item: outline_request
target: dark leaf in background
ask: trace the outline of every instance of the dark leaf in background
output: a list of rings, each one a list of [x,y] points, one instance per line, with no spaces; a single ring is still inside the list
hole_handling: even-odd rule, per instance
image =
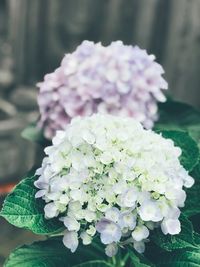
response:
[[[174,101],[170,99],[171,100],[168,100],[164,103],[159,103],[159,113],[160,115],[159,119],[157,123],[159,124],[163,124],[165,123],[171,125],[188,126],[196,123],[200,123],[200,112],[193,107],[188,104],[176,101]]]
[[[52,267],[156,267],[147,260],[144,256],[139,254],[133,250],[128,249],[121,259],[118,254],[115,259],[109,258],[105,255],[103,246],[98,244],[95,242],[88,246],[80,245],[75,253],[71,253],[63,244],[61,238],[53,238],[45,241],[36,242],[29,246],[25,245],[14,250],[10,255],[5,264],[5,267],[33,267],[37,266]]]
[[[156,264],[157,267],[199,267],[200,265],[200,249],[182,249],[174,252],[161,254],[157,257]]]
[[[198,164],[191,173],[190,175],[195,179],[195,184],[190,188],[186,189],[187,196],[185,204],[185,206],[183,209],[184,214],[187,216],[191,216],[195,215],[200,214],[200,161]]]
[[[181,219],[181,232],[177,235],[164,235],[160,229],[157,229],[152,232],[151,236],[151,240],[159,247],[165,250],[170,251],[183,248],[197,248],[198,246],[195,241],[193,233],[193,228],[191,222],[184,216],[182,216]]]
[[[180,159],[180,161],[184,168],[189,171],[192,171],[195,166],[197,165],[199,158],[199,150],[196,142],[185,132],[173,130],[165,130],[159,129],[158,132],[161,133],[164,138],[172,139],[174,142],[175,146],[177,146],[181,148],[182,152]]]
[[[148,259],[149,257],[156,267],[195,267],[200,266],[200,234],[193,232],[192,225],[184,222],[184,232],[179,235],[174,239],[169,237],[168,240],[158,239],[161,242],[155,242],[158,244],[154,246],[152,242],[147,249]],[[187,228],[188,226],[188,232]]]
[[[134,250],[130,250],[129,248],[129,253],[130,261],[132,265],[129,266],[142,267],[155,267],[155,265],[148,260],[141,254],[138,253]]]
[[[36,242],[29,246],[25,245],[14,250],[10,255],[5,264],[5,267],[50,267],[82,267],[80,266],[89,267],[102,267],[113,266],[106,263],[105,259],[105,255],[101,253],[98,249],[90,245],[90,247],[86,246],[80,246],[74,254],[64,246],[61,239],[57,239],[48,239],[50,240]],[[88,265],[83,263],[87,261]]]
[[[179,130],[188,131],[188,132],[191,136],[199,145],[200,147],[200,112],[195,109],[191,106],[187,104],[170,100],[167,101],[167,102],[159,104],[159,119],[156,123],[154,128],[157,129]]]

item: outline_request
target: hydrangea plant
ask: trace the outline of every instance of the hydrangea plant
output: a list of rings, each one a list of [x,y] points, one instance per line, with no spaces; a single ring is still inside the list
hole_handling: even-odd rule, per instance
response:
[[[157,111],[157,101],[164,102],[166,99],[161,89],[167,89],[168,85],[161,75],[164,73],[162,66],[157,63],[154,55],[148,55],[146,51],[136,47],[124,45],[121,41],[117,41],[106,47],[99,43],[95,44],[89,41],[84,41],[72,54],[66,54],[59,67],[53,73],[45,75],[44,81],[38,84],[40,90],[38,98],[38,102],[41,115],[39,125],[44,131],[45,137],[51,139],[54,135],[56,130],[64,129],[71,119],[77,116],[87,116],[97,112],[104,113],[110,113],[116,115],[133,117],[140,122],[147,128],[152,128],[158,116]]]
[[[180,257],[185,264],[200,264],[200,239],[198,233],[194,233],[189,217],[200,213],[200,207],[193,204],[198,203],[199,193],[199,184],[198,180],[200,176],[199,151],[196,143],[186,132],[174,130],[161,130],[161,125],[159,131],[145,130],[140,123],[130,118],[122,118],[110,115],[97,114],[90,117],[73,119],[64,131],[58,131],[52,141],[52,145],[45,149],[46,154],[41,167],[35,173],[29,173],[27,178],[22,181],[6,199],[1,214],[6,219],[15,226],[27,228],[35,233],[49,236],[46,241],[37,242],[32,245],[19,248],[12,253],[5,264],[6,267],[14,266],[26,267],[31,266],[108,267],[118,267],[179,266]]]
[[[30,171],[27,175],[5,199],[1,214],[7,221],[16,226],[31,230],[34,233],[46,236],[46,240],[23,246],[13,251],[5,263],[5,267],[28,267],[35,266],[58,267],[165,267],[200,266],[200,236],[198,230],[200,211],[200,163],[199,159],[200,135],[200,113],[188,105],[166,99],[162,89],[167,89],[167,84],[162,76],[164,72],[161,66],[155,62],[155,57],[136,47],[123,45],[119,40],[106,47],[92,42],[85,41],[72,53],[65,56],[59,68],[52,73],[45,76],[44,81],[38,84],[40,89],[38,100],[41,116],[36,128],[34,124],[25,129],[22,135],[28,139],[40,143],[45,149],[45,157],[39,169]],[[42,157],[38,152],[37,157]]]

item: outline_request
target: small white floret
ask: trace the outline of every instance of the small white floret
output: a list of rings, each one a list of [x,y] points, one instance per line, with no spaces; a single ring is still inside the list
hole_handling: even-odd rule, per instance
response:
[[[92,240],[91,236],[86,233],[87,232],[82,232],[80,235],[81,238],[84,245],[88,245],[91,244]]]
[[[116,255],[118,251],[118,247],[116,243],[112,243],[108,245],[107,245],[105,249],[105,252],[108,257],[112,257]]]
[[[69,231],[78,231],[80,228],[80,223],[75,219],[71,217],[64,217],[64,225],[66,226]]]
[[[76,250],[78,246],[78,236],[77,232],[73,231],[66,231],[63,238],[63,242],[66,247],[71,250],[71,251],[73,254]]]
[[[142,239],[146,239],[149,235],[149,231],[147,227],[142,225],[143,226],[137,226],[133,232],[132,231],[132,236],[134,240],[138,242],[144,240]]]
[[[57,217],[59,213],[58,209],[54,202],[53,202],[46,204],[44,208],[45,216],[46,218],[50,218]]]
[[[161,222],[161,227],[162,231],[164,234],[168,234],[175,235],[180,233],[181,229],[180,221],[177,219],[164,219],[162,223]]]

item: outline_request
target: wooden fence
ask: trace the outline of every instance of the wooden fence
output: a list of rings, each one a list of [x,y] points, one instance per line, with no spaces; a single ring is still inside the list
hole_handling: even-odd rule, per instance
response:
[[[200,0],[55,0],[5,0],[7,16],[8,34],[8,38],[12,47],[12,55],[14,60],[15,72],[15,78],[20,83],[33,83],[42,77],[44,73],[53,70],[59,63],[64,53],[73,50],[82,40],[87,39],[105,43],[109,43],[113,40],[119,39],[129,44],[137,44],[155,54],[160,62],[164,65],[171,90],[175,96],[199,106],[200,100],[197,96],[199,91],[200,81],[199,69],[200,51]]]
[[[17,129],[21,129],[23,125],[37,116],[35,99],[36,95],[35,83],[42,78],[44,74],[54,69],[59,63],[66,52],[71,51],[85,38],[96,42],[100,41],[107,44],[114,40],[122,40],[127,44],[136,44],[156,55],[159,62],[164,66],[171,93],[178,99],[188,102],[200,108],[200,95],[199,91],[200,83],[199,63],[200,59],[200,0],[0,0],[0,107],[2,111],[0,131],[0,147],[3,139],[10,143],[7,136],[11,136],[11,140],[20,139],[13,129],[14,125]],[[14,152],[5,153],[3,162],[10,158],[11,153],[14,160],[19,153],[23,161],[29,154],[32,162],[32,148],[24,149],[27,143],[21,142],[17,147],[18,152]],[[18,175],[24,171],[31,163],[23,164],[23,169],[18,161],[10,172],[8,172],[6,163],[0,167],[0,171],[4,177]],[[14,150],[10,144],[9,152]]]

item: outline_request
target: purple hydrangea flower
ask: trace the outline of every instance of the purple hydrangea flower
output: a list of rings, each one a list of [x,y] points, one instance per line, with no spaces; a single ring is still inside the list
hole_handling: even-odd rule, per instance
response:
[[[106,47],[99,43],[95,44],[93,42],[85,41],[71,54],[66,54],[62,61],[61,66],[52,73],[45,76],[44,81],[38,84],[40,91],[38,99],[39,107],[41,116],[39,126],[43,128],[46,137],[51,139],[57,130],[64,129],[74,116],[87,116],[97,112],[102,113],[110,113],[114,115],[133,117],[143,124],[147,128],[152,128],[154,122],[157,118],[157,101],[165,101],[165,97],[160,89],[167,89],[167,83],[161,75],[164,73],[162,66],[155,62],[155,57],[152,55],[148,55],[146,51],[136,47],[124,45],[121,41],[117,41]]]

